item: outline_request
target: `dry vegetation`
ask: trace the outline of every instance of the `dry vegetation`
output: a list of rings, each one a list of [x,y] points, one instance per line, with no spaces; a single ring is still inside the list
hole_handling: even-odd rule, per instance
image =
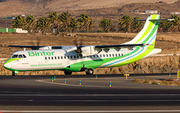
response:
[[[138,83],[143,83],[156,85],[160,85],[173,86],[180,86],[180,81],[176,80],[178,79],[172,78],[168,79],[160,80],[153,79],[151,80],[147,78],[144,80],[134,79],[133,82]]]
[[[83,45],[98,45],[117,44],[121,44],[125,42],[129,41],[137,34],[135,33],[85,33],[71,34],[71,36],[67,36],[65,32],[60,34],[48,34],[44,35],[40,34],[0,34],[0,58],[9,58],[15,51],[24,50],[20,48],[11,48],[6,46],[11,45],[32,45],[32,43],[36,43],[37,38],[41,40],[40,45],[69,45],[73,45],[73,39],[74,41],[77,37],[77,40],[83,39]],[[179,65],[180,60],[180,56],[175,55],[175,54],[176,54],[180,53],[180,44],[179,36],[180,38],[180,33],[158,33],[158,35],[155,47],[157,48],[161,48],[163,54],[174,54],[173,56],[153,57],[149,57],[133,63],[121,67],[107,68],[100,68],[95,70],[95,74],[113,74],[132,73],[170,73],[175,72],[180,69],[180,63]],[[39,75],[44,74],[46,73],[41,71],[39,72],[29,72],[24,73],[22,72],[18,74],[20,75],[24,75],[22,74],[29,75]],[[46,74],[52,74],[56,75],[63,74],[63,71],[59,71],[55,70],[57,71],[47,71]],[[3,68],[1,63],[1,72],[2,74],[11,75],[11,72]],[[73,73],[76,74],[86,74],[83,72],[79,72],[77,73]]]

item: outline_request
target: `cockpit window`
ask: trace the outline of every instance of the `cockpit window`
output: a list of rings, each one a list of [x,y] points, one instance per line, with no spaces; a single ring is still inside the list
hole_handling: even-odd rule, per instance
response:
[[[26,58],[26,57],[23,53],[23,57]]]
[[[21,55],[19,55],[19,58],[23,58],[23,56]]]
[[[13,55],[12,58],[18,58],[18,55]]]
[[[23,54],[19,54],[19,55],[16,54],[11,57],[13,58],[25,58],[27,57]]]

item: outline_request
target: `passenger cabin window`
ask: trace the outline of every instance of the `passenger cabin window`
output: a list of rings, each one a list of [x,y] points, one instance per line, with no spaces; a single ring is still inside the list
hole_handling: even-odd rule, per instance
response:
[[[60,59],[59,55],[58,58],[59,59]]]
[[[56,60],[56,55],[55,58]]]
[[[47,57],[45,57],[45,60],[47,60]]]

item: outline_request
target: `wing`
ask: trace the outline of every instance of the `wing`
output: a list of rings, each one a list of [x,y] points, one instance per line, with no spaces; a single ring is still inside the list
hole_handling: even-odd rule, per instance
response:
[[[122,48],[129,48],[131,50],[133,47],[138,46],[144,46],[149,44],[123,44],[121,45],[105,45],[95,46],[95,50],[99,51],[103,50],[102,49],[106,52],[110,51],[108,50],[113,48],[117,51],[118,51]]]
[[[62,46],[39,46],[25,45],[8,45],[8,47],[12,47],[25,48],[32,48],[30,49],[35,50],[39,49],[44,48],[44,49],[48,47],[51,47],[51,49],[62,49]]]

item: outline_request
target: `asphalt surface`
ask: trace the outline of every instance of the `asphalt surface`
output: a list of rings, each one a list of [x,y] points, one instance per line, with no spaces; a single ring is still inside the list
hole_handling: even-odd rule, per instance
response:
[[[42,113],[46,112],[50,113],[57,112],[82,112],[106,112],[110,113],[112,112],[116,113],[123,112],[168,112],[172,113],[175,112],[180,112],[180,86],[165,86],[145,84],[133,83],[132,80],[136,78],[139,79],[147,79],[145,78],[154,79],[165,79],[170,78],[168,74],[149,74],[147,75],[130,75],[126,81],[125,77],[122,75],[97,75],[97,80],[95,75],[91,76],[81,75],[73,75],[71,76],[57,75],[55,80],[52,83],[52,76],[14,76],[16,77],[8,76],[0,76],[0,108],[3,113],[10,112],[15,112],[19,113],[24,112],[42,112]],[[176,78],[176,74],[172,74],[172,77]],[[81,85],[78,84],[81,79]],[[109,86],[111,81],[111,87]],[[66,83],[64,82],[66,78]]]

